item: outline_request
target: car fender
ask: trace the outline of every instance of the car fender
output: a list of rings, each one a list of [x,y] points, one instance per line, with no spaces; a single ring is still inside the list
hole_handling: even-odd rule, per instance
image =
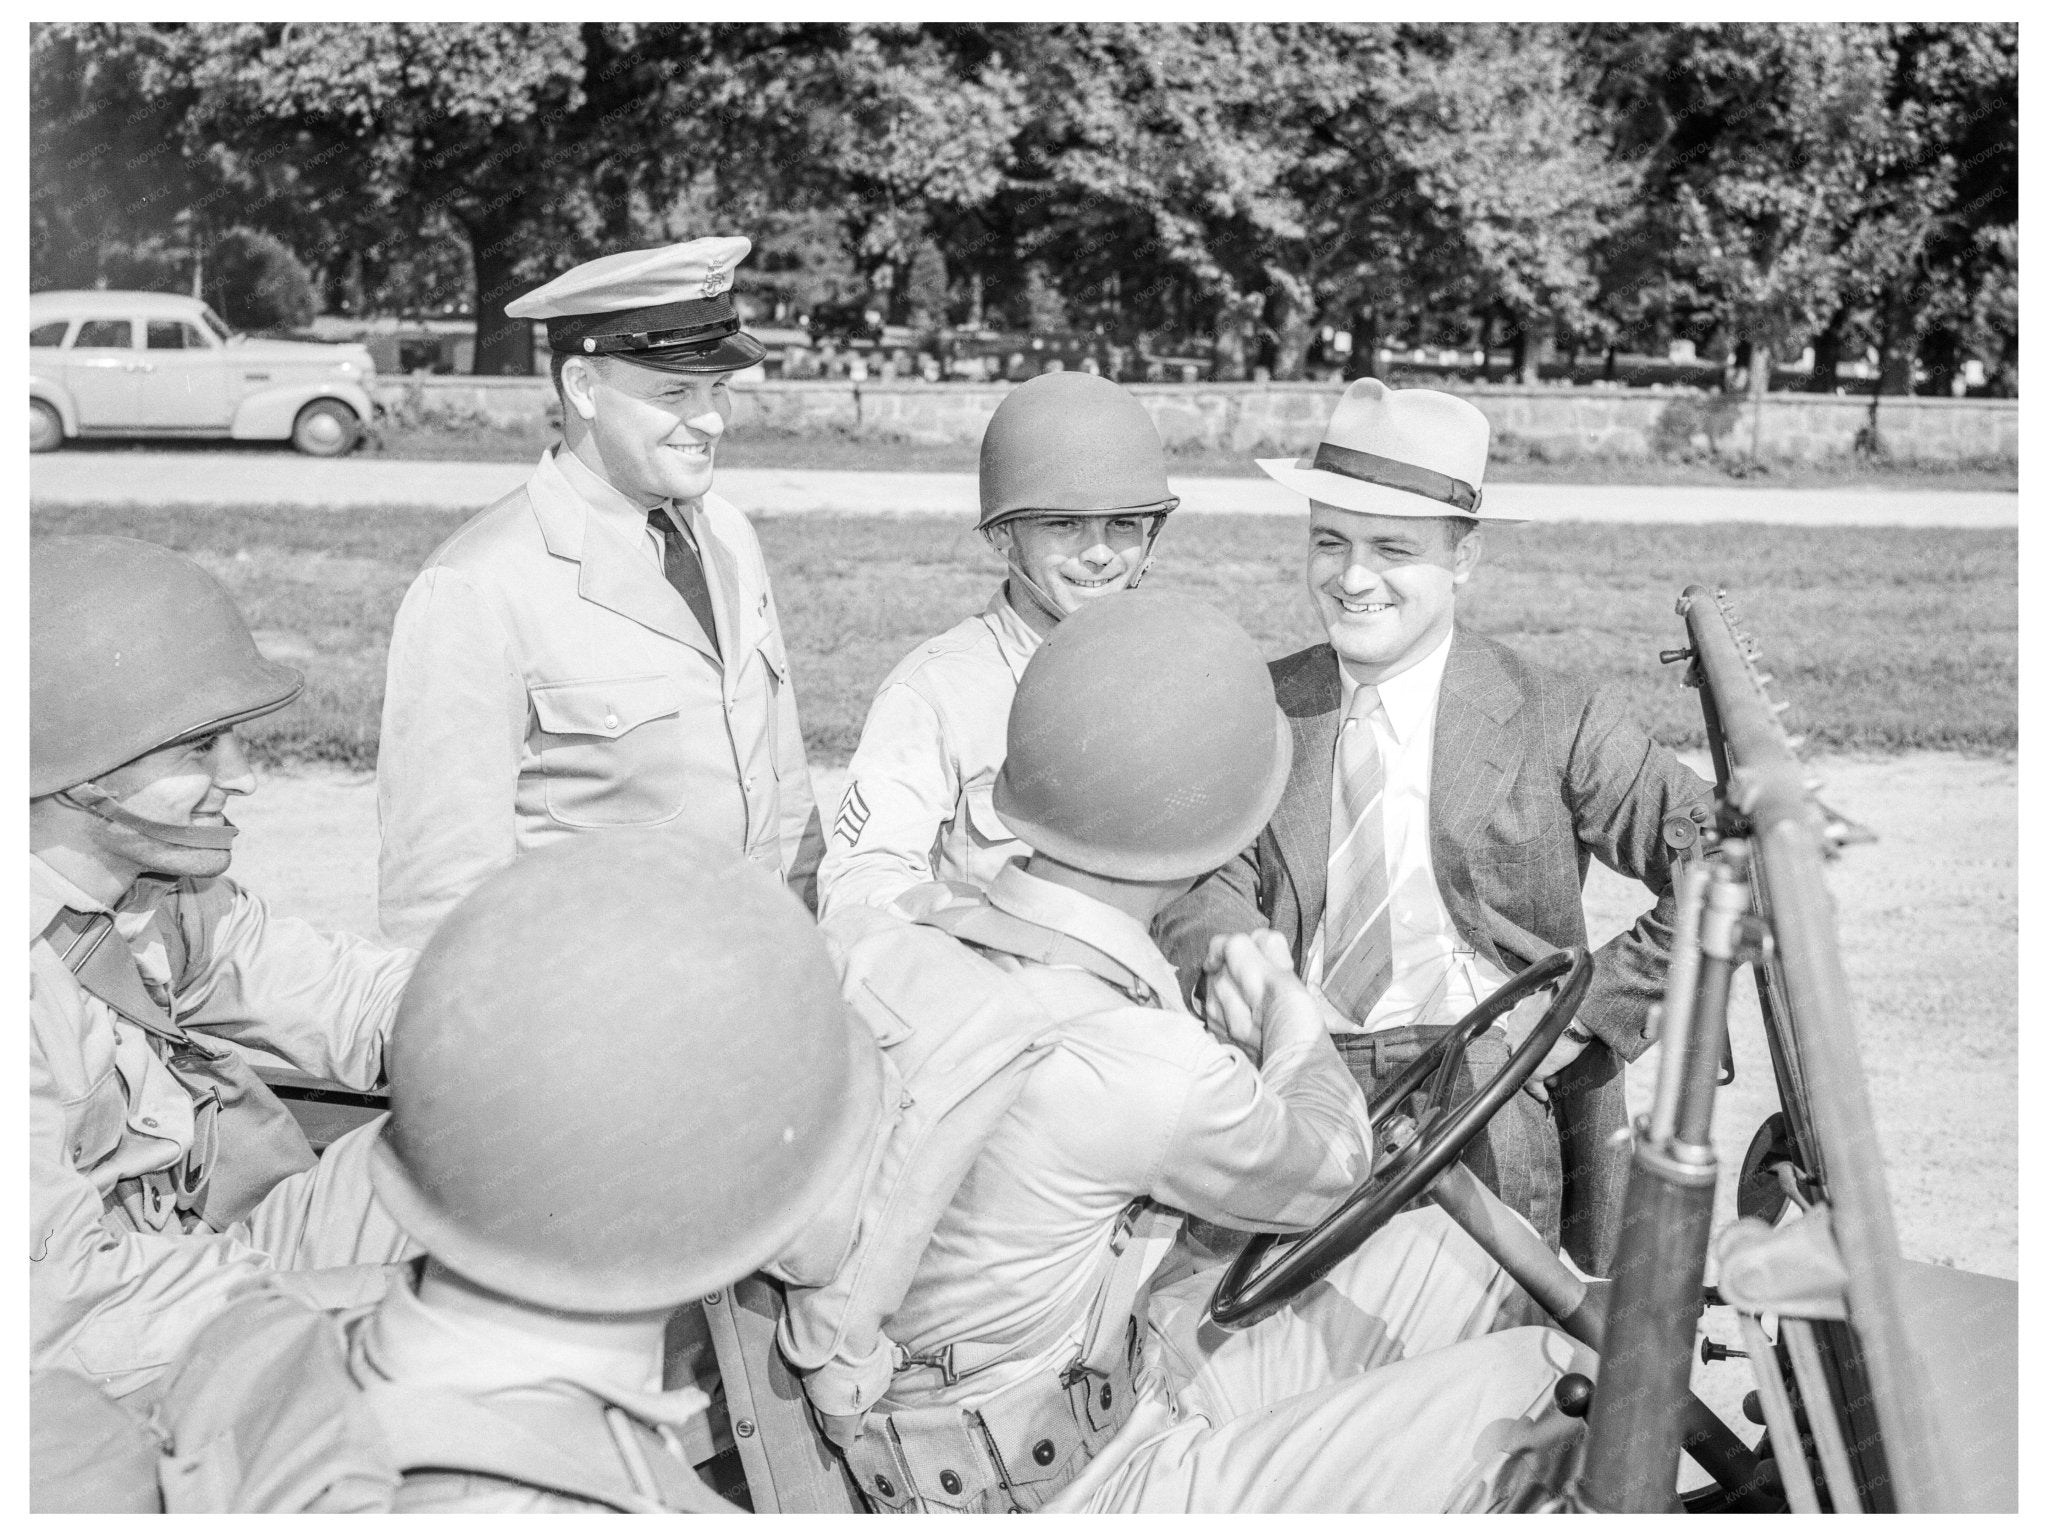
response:
[[[54,379],[44,374],[32,370],[30,384],[31,400],[43,400],[58,413],[66,437],[75,436],[79,430],[76,409],[68,390]]]
[[[374,419],[375,407],[368,393],[356,382],[329,379],[285,383],[248,396],[239,404],[228,434],[234,439],[289,439],[299,410],[316,399],[333,399],[349,406],[366,425]]]

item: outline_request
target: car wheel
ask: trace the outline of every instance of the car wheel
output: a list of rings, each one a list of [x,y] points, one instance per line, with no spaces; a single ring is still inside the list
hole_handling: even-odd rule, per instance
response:
[[[356,446],[361,434],[359,418],[351,408],[341,402],[330,400],[317,400],[302,408],[295,421],[291,439],[294,448],[304,454],[326,457],[344,455]]]
[[[49,452],[61,446],[64,440],[62,423],[57,411],[44,401],[31,398],[30,404],[30,452],[35,453]]]

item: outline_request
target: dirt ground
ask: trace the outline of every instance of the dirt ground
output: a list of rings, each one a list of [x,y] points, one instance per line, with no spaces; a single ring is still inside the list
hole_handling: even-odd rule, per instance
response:
[[[2012,1278],[2018,1273],[2016,765],[2009,761],[1920,752],[1899,757],[1817,759],[1827,804],[1879,833],[1879,841],[1849,849],[1833,868],[1845,963],[1855,993],[1873,1099],[1905,1255]],[[247,829],[236,874],[282,909],[326,926],[375,933],[376,824],[373,783],[367,776],[315,771],[272,775],[236,815]],[[1775,1096],[1753,991],[1739,980],[1733,1030],[1738,1077],[1718,1101],[1715,1135],[1724,1170],[1732,1170]],[[1586,896],[1595,943],[1626,927],[1643,905],[1640,890],[1595,865]],[[1629,1072],[1631,1101],[1645,1110],[1655,1079],[1654,1051]],[[835,801],[844,771],[822,770],[821,800]]]

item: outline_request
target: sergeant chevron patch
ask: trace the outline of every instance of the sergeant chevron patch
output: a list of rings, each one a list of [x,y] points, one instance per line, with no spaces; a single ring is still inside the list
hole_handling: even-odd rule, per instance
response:
[[[833,835],[850,846],[856,844],[870,816],[870,811],[858,784],[854,783],[848,786],[834,824]]]

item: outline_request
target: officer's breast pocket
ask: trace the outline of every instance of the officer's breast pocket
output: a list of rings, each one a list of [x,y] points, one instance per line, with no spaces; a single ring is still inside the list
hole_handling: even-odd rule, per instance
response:
[[[89,1172],[118,1149],[126,1125],[128,1104],[124,1086],[114,1067],[110,1066],[88,1092],[63,1106],[68,1140],[67,1151],[73,1166],[83,1172]]]
[[[1016,836],[1001,819],[994,806],[993,799],[994,780],[992,776],[987,782],[967,785],[963,797],[969,829],[976,848],[988,849],[1006,845],[1016,840]]]
[[[528,689],[536,726],[532,745],[539,757],[548,816],[564,825],[589,828],[655,824],[670,819],[682,809],[687,781],[687,747],[677,685],[666,672],[623,677],[537,684]]]

